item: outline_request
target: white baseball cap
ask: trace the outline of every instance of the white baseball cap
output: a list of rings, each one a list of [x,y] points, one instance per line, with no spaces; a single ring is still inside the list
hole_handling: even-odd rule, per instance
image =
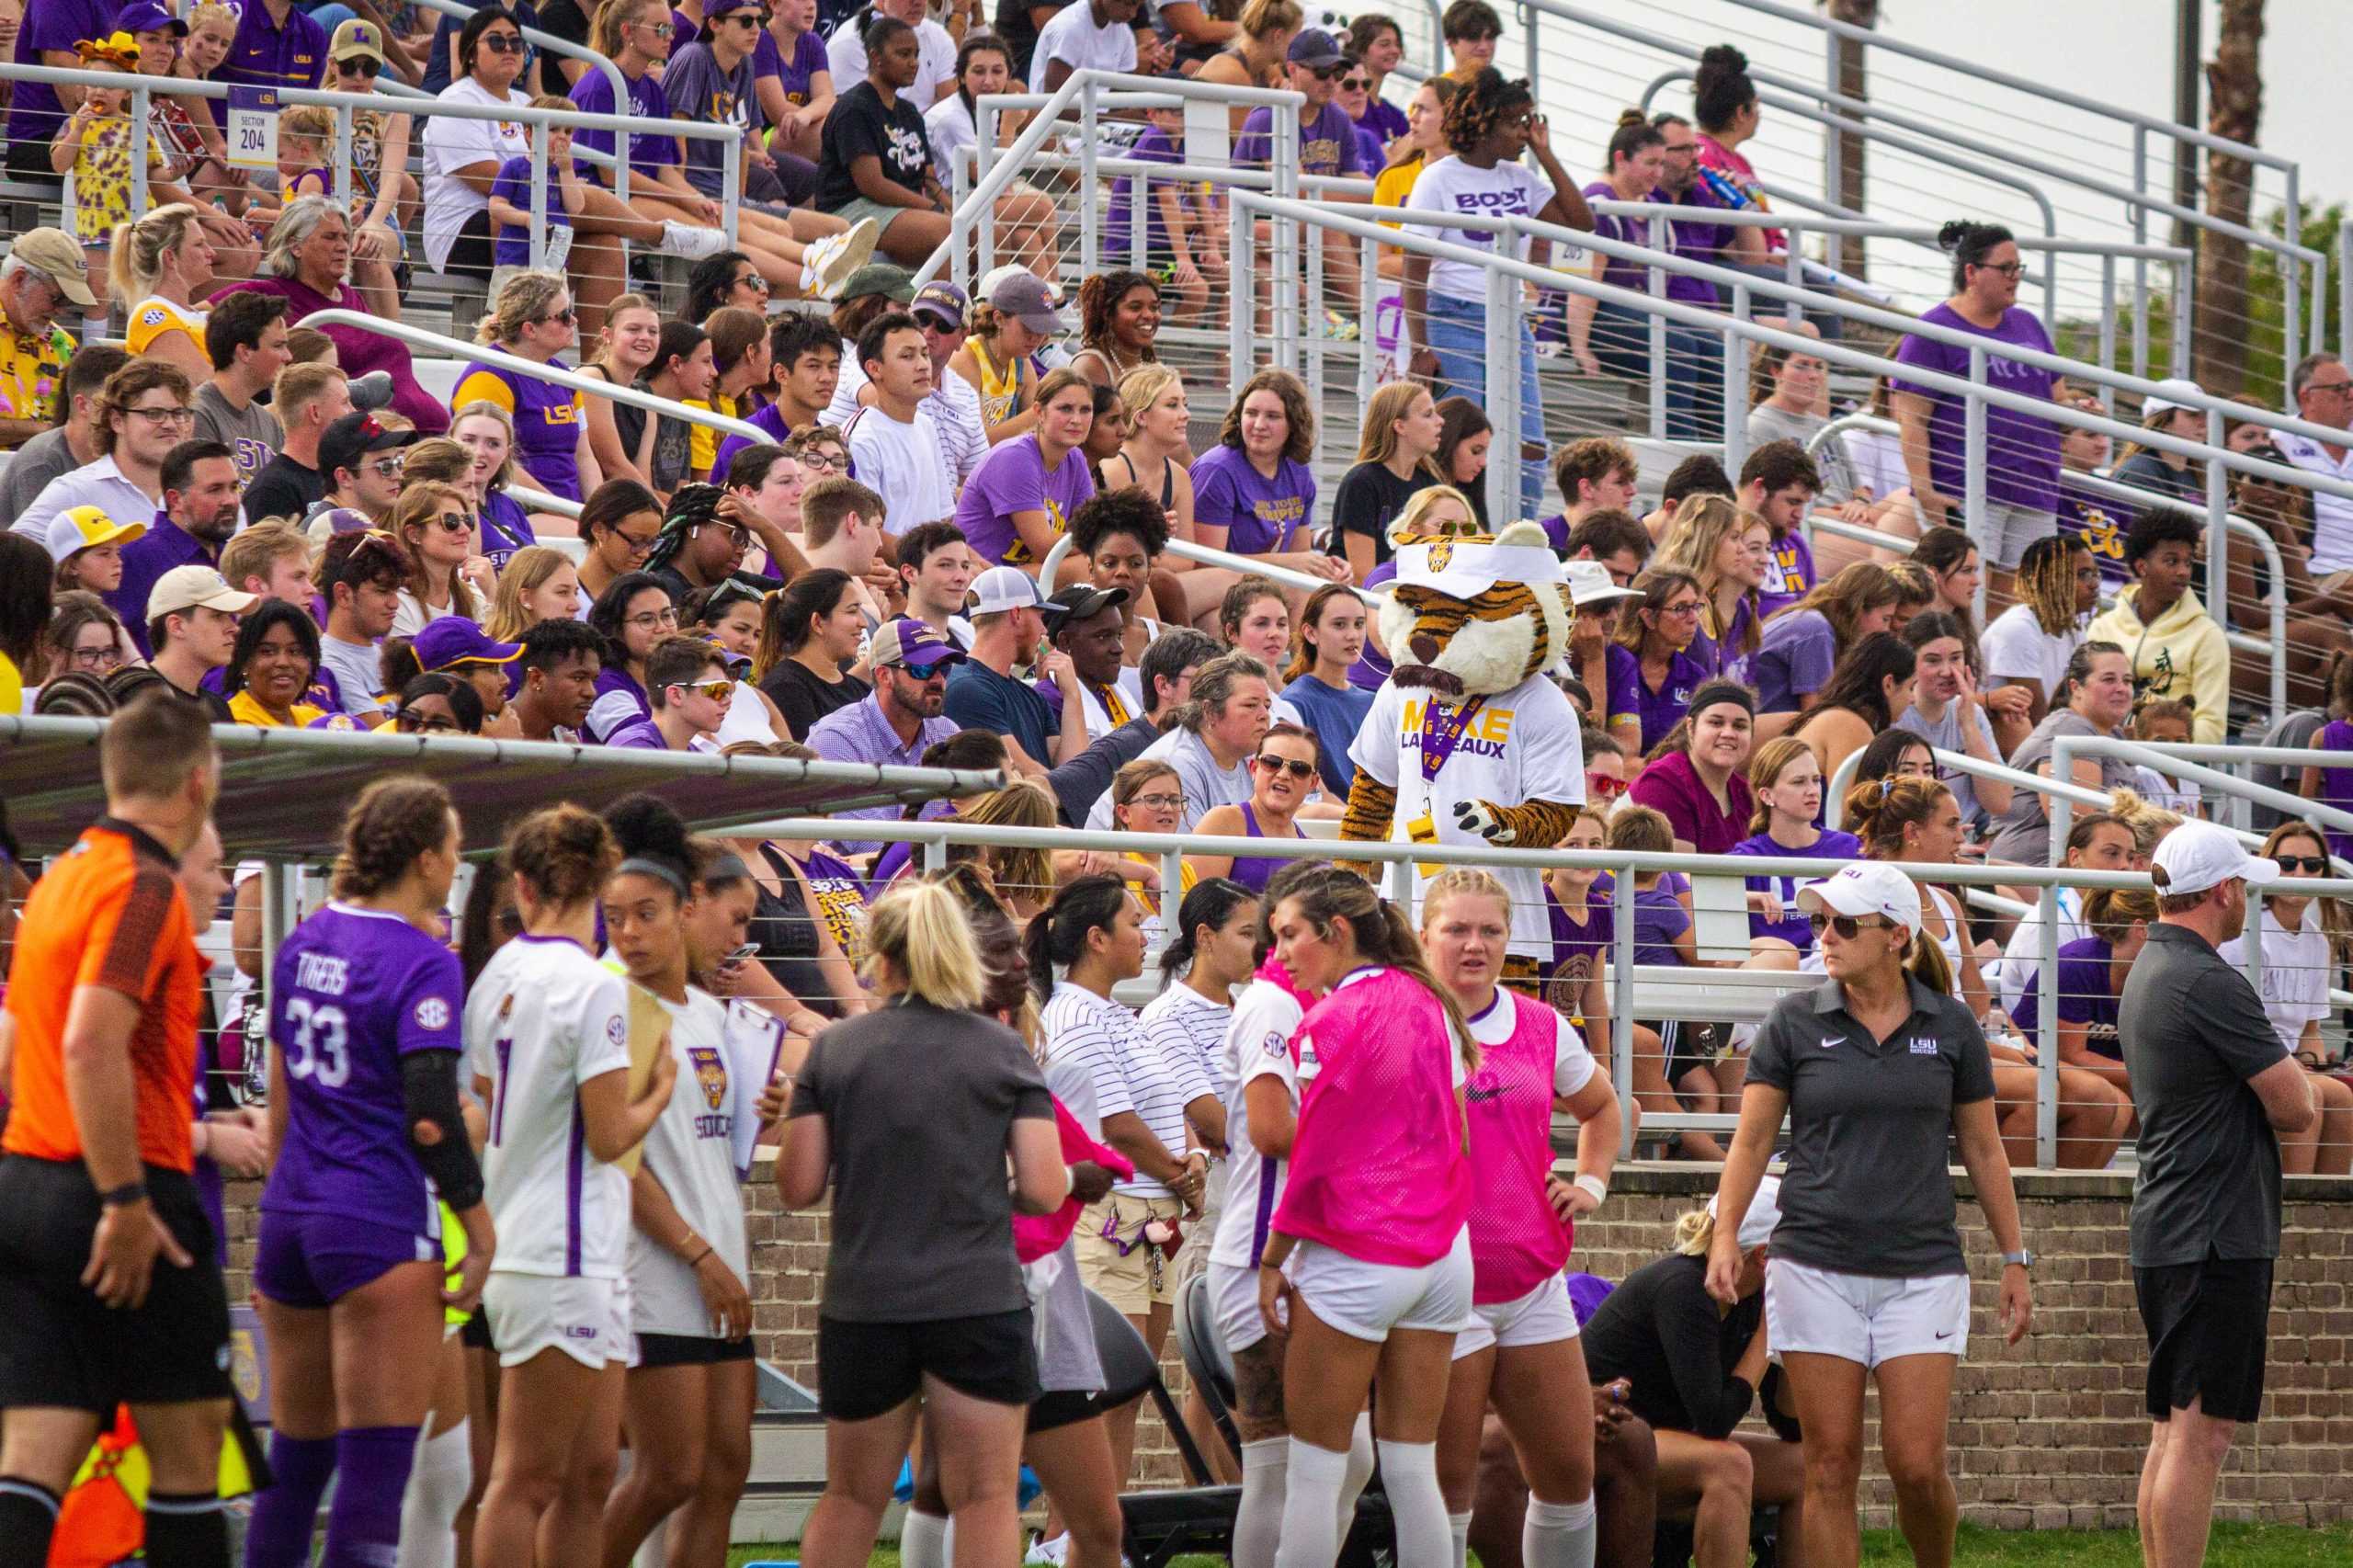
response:
[[[1884,862],[1863,860],[1849,863],[1830,878],[1807,885],[1799,892],[1798,902],[1808,913],[1819,910],[1852,916],[1881,915],[1908,933],[1917,934],[1923,923],[1922,903],[1916,885],[1903,872]]]
[[[1638,590],[1619,586],[1605,566],[1595,561],[1573,560],[1564,563],[1563,569],[1574,606],[1579,609],[1642,597]]]
[[[2174,377],[2157,382],[2159,391],[2145,397],[2142,404],[2142,415],[2144,420],[2162,413],[2180,409],[2192,409],[2196,405],[2181,400],[2205,397],[2204,390],[2194,381],[2187,378]]]
[[[2160,895],[2199,893],[2234,878],[2259,886],[2271,884],[2282,875],[2279,862],[2250,855],[2229,830],[2211,823],[2188,822],[2175,828],[2159,843],[2152,858],[2151,874]]]
[[[1768,1174],[1761,1177],[1757,1188],[1744,1214],[1737,1239],[1739,1248],[1744,1254],[1767,1244],[1781,1216],[1778,1199],[1781,1181],[1779,1176]],[[1708,1214],[1712,1218],[1718,1213],[1717,1199],[1711,1197],[1707,1206]]]
[[[1035,579],[1017,566],[1000,565],[985,569],[972,583],[966,595],[966,614],[971,615],[993,614],[1025,608],[1047,608],[1047,601]]]

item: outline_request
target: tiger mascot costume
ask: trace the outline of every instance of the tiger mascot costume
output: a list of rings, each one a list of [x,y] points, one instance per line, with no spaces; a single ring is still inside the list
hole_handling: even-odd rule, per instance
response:
[[[1340,832],[1344,839],[1549,849],[1563,837],[1586,799],[1580,718],[1549,673],[1565,664],[1574,609],[1563,565],[1540,524],[1519,520],[1494,535],[1394,536],[1398,574],[1378,615],[1381,640],[1394,664],[1350,750],[1357,770]],[[1540,873],[1530,868],[1490,868],[1508,891],[1513,907],[1506,976],[1531,980],[1551,956],[1551,936]],[[1415,894],[1439,870],[1437,863],[1416,862]]]

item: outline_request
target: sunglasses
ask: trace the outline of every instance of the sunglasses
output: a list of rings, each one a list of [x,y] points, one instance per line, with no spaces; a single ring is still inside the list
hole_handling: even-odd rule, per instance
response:
[[[1331,81],[1342,74],[1347,67],[1338,65],[1324,67],[1315,67],[1310,68],[1314,78],[1319,81]]]
[[[2319,856],[2304,857],[2282,855],[2272,857],[2284,871],[2295,873],[2325,874],[2328,869],[2328,858]]]
[[[1371,85],[1368,78],[1344,77],[1338,84],[1343,90],[1355,91],[1369,91]]]
[[[1254,765],[1262,769],[1273,773],[1289,772],[1291,777],[1303,779],[1314,774],[1316,765],[1312,761],[1279,758],[1261,754],[1253,758]]]
[[[673,37],[676,30],[675,23],[668,20],[664,20],[654,23],[633,23],[628,25],[646,28],[663,37]]]
[[[473,519],[460,514],[443,514],[437,520],[440,528],[451,534],[470,533],[473,527]]]
[[[688,685],[676,685],[671,689],[682,692],[698,694],[711,700],[719,700],[731,695],[733,688],[733,681],[725,679],[721,679]]]
[[[366,466],[381,476],[386,478],[399,478],[404,471],[404,459],[398,456],[393,456]]]
[[[545,324],[551,323],[561,323],[569,326],[575,323],[577,314],[576,307],[567,306],[563,311],[539,318],[538,324]]]
[[[456,733],[461,728],[452,718],[440,714],[426,714],[413,708],[400,710],[396,715],[396,726],[404,732],[431,733]]]
[[[362,57],[336,62],[336,69],[339,74],[354,75],[371,80],[378,76],[381,69],[381,62],[371,58]]]
[[[1592,770],[1586,770],[1586,778],[1588,797],[1607,801],[1623,794],[1629,787],[1624,779]]]
[[[764,276],[755,272],[739,276],[733,280],[730,288],[749,288],[763,293],[769,292],[769,286]]]
[[[953,661],[945,659],[918,663],[911,662],[900,664],[897,667],[908,676],[918,681],[928,681],[936,676],[944,676],[951,666]]]
[[[1815,912],[1808,915],[1810,928],[1817,938],[1827,930],[1835,931],[1842,940],[1851,940],[1863,929],[1896,929],[1893,923],[1881,917],[1860,917]]]
[[[485,33],[479,40],[482,45],[497,53],[522,53],[527,46],[519,35],[499,33]]]

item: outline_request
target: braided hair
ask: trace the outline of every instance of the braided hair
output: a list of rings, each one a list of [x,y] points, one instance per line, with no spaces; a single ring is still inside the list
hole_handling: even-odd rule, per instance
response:
[[[1468,153],[1493,135],[1506,116],[1524,107],[1532,108],[1535,101],[1529,83],[1524,79],[1506,79],[1493,66],[1484,67],[1447,104],[1442,123],[1442,136],[1455,153]]]
[[[692,530],[715,520],[719,504],[727,494],[717,485],[705,483],[689,483],[681,485],[673,493],[661,530],[651,547],[642,570],[654,572],[676,558]]]

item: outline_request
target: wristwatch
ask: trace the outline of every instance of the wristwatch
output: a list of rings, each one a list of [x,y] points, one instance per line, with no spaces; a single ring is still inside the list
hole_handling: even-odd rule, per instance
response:
[[[2038,1261],[2037,1255],[2030,1249],[2021,1249],[2014,1252],[2005,1252],[2001,1256],[2006,1267],[2015,1265],[2030,1270]]]
[[[149,1195],[144,1181],[132,1181],[97,1194],[102,1208],[119,1208],[145,1201]]]

